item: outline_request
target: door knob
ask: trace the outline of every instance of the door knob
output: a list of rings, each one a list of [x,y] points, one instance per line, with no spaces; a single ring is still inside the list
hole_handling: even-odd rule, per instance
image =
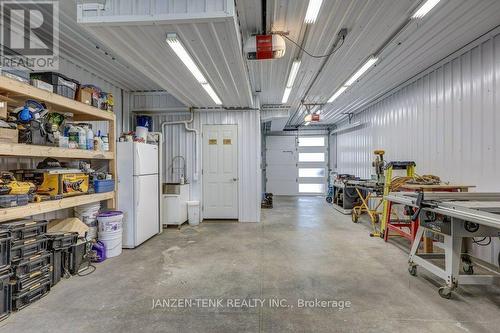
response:
[[[234,178],[231,180],[236,181],[238,180],[238,178]]]

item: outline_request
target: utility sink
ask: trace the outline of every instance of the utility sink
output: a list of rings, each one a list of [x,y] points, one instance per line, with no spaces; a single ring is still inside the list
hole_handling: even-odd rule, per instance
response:
[[[181,192],[181,187],[183,186],[187,186],[190,184],[184,183],[186,184],[174,183],[163,183],[162,193],[165,194],[174,194],[179,195]]]

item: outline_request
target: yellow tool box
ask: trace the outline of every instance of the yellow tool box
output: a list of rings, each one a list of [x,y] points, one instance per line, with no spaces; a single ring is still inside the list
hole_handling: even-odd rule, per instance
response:
[[[57,197],[63,196],[63,197],[75,195],[86,194],[89,189],[89,176],[79,170],[73,169],[34,169],[32,170],[18,170],[14,172],[17,179],[33,182],[37,187],[36,193],[42,196]]]

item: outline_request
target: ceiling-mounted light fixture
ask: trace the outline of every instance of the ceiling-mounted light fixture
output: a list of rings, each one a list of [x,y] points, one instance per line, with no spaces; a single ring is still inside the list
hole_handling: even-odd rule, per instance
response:
[[[342,87],[341,87],[332,95],[328,101],[328,104],[332,102],[337,98],[350,86],[355,82],[369,69],[378,61],[378,58],[372,55],[369,58],[362,67],[361,67],[344,83]]]
[[[330,103],[332,102],[340,96],[348,87],[347,86],[343,86],[337,90],[330,98],[328,101],[328,103]]]
[[[353,74],[350,79],[346,81],[345,86],[349,86],[353,84],[356,81],[370,68],[377,62],[378,58],[371,56],[361,68]]]
[[[180,41],[176,33],[167,33],[166,41],[171,48],[188,69],[212,99],[217,105],[221,105],[222,102],[212,87],[208,82],[205,77],[201,71]]]
[[[301,61],[299,60],[295,60],[292,65],[286,85],[282,101],[283,104],[287,103],[292,88],[300,67]]]
[[[416,11],[412,16],[412,19],[419,19],[423,17],[433,9],[440,1],[441,0],[426,0]]]
[[[309,24],[311,24],[315,22],[319,13],[323,0],[309,0],[309,2],[304,21],[304,23]]]

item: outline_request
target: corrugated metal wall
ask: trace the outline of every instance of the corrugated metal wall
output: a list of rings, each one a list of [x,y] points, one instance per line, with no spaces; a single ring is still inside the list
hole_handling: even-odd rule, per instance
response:
[[[374,149],[385,149],[387,160],[415,160],[418,174],[438,174],[443,180],[458,183],[477,185],[477,191],[500,191],[500,147],[500,113],[500,34],[488,40],[445,63],[359,114],[354,119],[367,124],[362,128],[338,135],[337,158],[339,172],[355,174],[362,177],[369,177],[373,172],[371,166]],[[495,263],[500,248],[498,240],[494,247],[475,249],[483,258]]]
[[[197,129],[202,133],[203,125],[232,124],[238,125],[239,144],[238,148],[239,154],[239,178],[240,182],[239,209],[239,222],[260,222],[261,175],[260,162],[261,158],[260,127],[260,111],[251,110],[247,111],[207,111],[195,112],[194,121],[189,127]],[[179,155],[185,157],[187,166],[186,176],[191,184],[191,199],[196,200],[202,200],[201,175],[201,136],[197,148],[197,160],[199,173],[198,180],[195,179],[195,148],[194,144],[195,134],[185,130],[184,125],[169,125],[165,132],[164,174],[166,181],[177,181],[170,171],[172,158]],[[170,121],[189,120],[189,112],[170,112],[153,116],[154,131],[161,131],[161,122]]]
[[[117,126],[117,133],[120,133],[122,128],[122,116],[123,112],[122,103],[122,89],[116,85],[78,65],[68,60],[61,57],[60,60],[60,67],[58,71],[63,74],[80,82],[80,84],[92,84],[97,86],[107,92],[111,92],[113,95],[115,104],[114,109],[117,118],[116,122]],[[107,133],[107,122],[92,122],[94,130],[101,130],[101,132]]]

